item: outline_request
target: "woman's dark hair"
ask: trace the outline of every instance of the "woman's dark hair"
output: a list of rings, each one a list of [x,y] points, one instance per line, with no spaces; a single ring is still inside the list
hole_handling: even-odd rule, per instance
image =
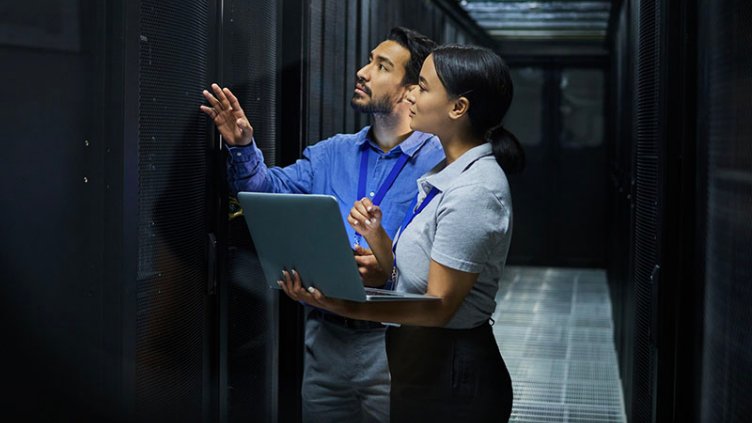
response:
[[[525,167],[524,151],[517,138],[501,124],[510,106],[513,96],[513,86],[508,66],[498,55],[489,49],[476,46],[449,44],[434,49],[432,53],[437,74],[450,97],[466,97],[470,104],[468,114],[475,136],[488,141],[492,144],[494,155],[498,163],[507,174],[520,173]]]
[[[405,76],[403,80],[403,85],[413,85],[418,84],[419,75],[422,65],[426,58],[436,46],[435,42],[426,36],[413,30],[402,27],[393,27],[390,31],[386,39],[396,42],[408,50],[410,54],[410,58],[408,62],[405,66]]]

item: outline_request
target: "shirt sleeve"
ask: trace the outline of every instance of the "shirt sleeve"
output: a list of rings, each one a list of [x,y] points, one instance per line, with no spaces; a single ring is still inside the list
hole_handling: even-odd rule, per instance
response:
[[[442,265],[458,270],[471,273],[480,273],[483,267],[490,260],[490,255],[503,240],[510,227],[510,214],[508,209],[496,195],[487,189],[479,186],[466,186],[451,189],[444,194],[438,207],[436,232],[431,251],[431,258]]]
[[[251,145],[242,147],[230,147],[227,162],[227,176],[230,189],[234,194],[241,191],[287,193],[310,193],[313,183],[315,162],[320,161],[319,156],[325,153],[322,148],[308,147],[304,150],[302,157],[293,164],[283,168],[279,167],[268,168],[264,162],[263,153],[258,149],[254,140]]]

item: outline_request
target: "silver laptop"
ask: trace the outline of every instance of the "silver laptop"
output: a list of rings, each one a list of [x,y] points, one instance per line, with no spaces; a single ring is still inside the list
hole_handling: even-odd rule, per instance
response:
[[[240,192],[238,197],[267,282],[270,287],[279,289],[276,281],[281,279],[282,269],[294,269],[300,274],[305,286],[314,286],[327,296],[361,302],[368,301],[405,301],[438,300],[433,296],[404,293],[365,287],[360,277],[336,199],[332,196],[320,195],[280,194]]]

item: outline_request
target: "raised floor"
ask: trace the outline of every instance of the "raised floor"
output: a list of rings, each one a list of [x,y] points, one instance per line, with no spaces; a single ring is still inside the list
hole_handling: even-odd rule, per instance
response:
[[[493,316],[495,322],[493,330],[511,375],[514,391],[514,401],[511,422],[625,422],[624,404],[613,339],[612,312],[605,271],[598,269],[510,267],[506,269],[500,290],[497,295],[497,308]]]

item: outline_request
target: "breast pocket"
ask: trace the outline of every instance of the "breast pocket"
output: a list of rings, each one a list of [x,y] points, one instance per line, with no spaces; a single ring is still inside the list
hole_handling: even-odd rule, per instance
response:
[[[409,211],[409,207],[413,199],[408,200],[399,202],[393,202],[388,210],[383,210],[382,226],[393,238],[403,221],[406,215]]]

